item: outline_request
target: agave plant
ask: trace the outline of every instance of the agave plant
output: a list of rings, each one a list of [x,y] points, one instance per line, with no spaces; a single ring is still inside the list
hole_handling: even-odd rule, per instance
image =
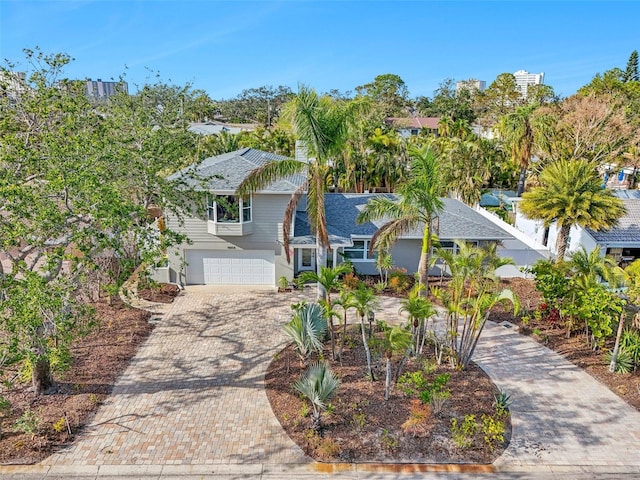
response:
[[[294,388],[308,399],[311,403],[313,410],[313,415],[312,428],[318,432],[322,429],[321,416],[322,412],[326,409],[326,402],[336,391],[340,382],[326,362],[319,362],[310,366],[300,380],[294,384]]]
[[[323,344],[321,340],[327,328],[327,321],[324,315],[323,308],[318,303],[304,304],[294,309],[293,319],[284,326],[284,331],[291,339],[300,358],[301,364],[303,366],[307,365],[312,352],[316,351],[321,352]]]

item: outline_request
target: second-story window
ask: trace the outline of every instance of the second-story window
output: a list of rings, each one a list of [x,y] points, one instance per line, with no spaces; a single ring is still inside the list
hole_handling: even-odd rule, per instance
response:
[[[251,204],[250,197],[244,199],[230,195],[219,195],[209,199],[208,210],[208,214],[209,220],[219,223],[246,223],[251,222]]]

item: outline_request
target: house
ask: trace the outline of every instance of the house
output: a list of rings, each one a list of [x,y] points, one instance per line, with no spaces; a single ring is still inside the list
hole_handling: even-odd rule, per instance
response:
[[[188,128],[190,132],[201,135],[217,135],[223,132],[226,132],[230,134],[237,134],[246,131],[252,131],[256,129],[256,125],[252,124],[232,124],[216,121],[208,121],[203,123],[191,123]]]
[[[601,253],[613,257],[622,267],[640,257],[640,190],[615,190],[615,195],[622,199],[627,213],[619,219],[617,226],[607,230],[599,231],[577,226],[571,228],[567,245],[567,254],[584,247],[587,252],[593,251],[596,247],[600,247]],[[553,224],[546,229],[542,221],[531,220],[522,214],[517,208],[517,201],[514,201],[516,216],[515,224],[517,229],[539,242],[549,247],[554,254],[558,231],[557,225]]]
[[[279,181],[245,199],[235,197],[235,191],[250,172],[268,162],[282,160],[286,157],[247,148],[206,159],[193,170],[185,169],[171,176],[181,178],[192,186],[207,189],[211,194],[207,201],[207,218],[186,218],[181,225],[177,218],[167,217],[166,224],[169,229],[187,234],[191,243],[181,245],[168,253],[170,281],[185,285],[192,284],[210,284],[225,285],[242,284],[275,286],[277,279],[283,276],[293,278],[293,266],[287,262],[282,239],[282,223],[285,210],[292,195],[305,181],[305,176],[298,176]],[[203,186],[197,177],[206,181]]]
[[[369,254],[370,241],[377,230],[386,222],[382,220],[360,224],[355,221],[370,199],[383,195],[394,198],[394,194],[370,194],[326,193],[325,198],[325,211],[331,248],[327,256],[329,265],[336,265],[348,259],[358,274],[377,274],[375,254]],[[456,250],[455,240],[463,240],[480,246],[493,242],[500,242],[513,239],[511,235],[460,201],[449,198],[443,198],[444,207],[434,225],[434,233],[438,234],[440,244],[442,248]],[[293,248],[295,261],[294,270],[296,274],[302,271],[315,269],[316,247],[305,210],[301,209],[297,212],[293,237],[290,242]],[[410,273],[416,273],[422,245],[422,228],[401,237],[391,250],[394,266],[405,269]]]
[[[626,165],[605,164],[600,166],[600,173],[603,180],[603,187],[616,190],[626,190],[634,188],[638,171],[637,167],[634,164]]]
[[[250,172],[268,162],[281,160],[285,157],[248,148],[206,159],[193,170],[189,168],[175,174],[170,178],[179,178],[197,188],[203,188],[210,192],[207,202],[207,215],[203,218],[186,218],[182,224],[175,218],[168,217],[165,224],[172,230],[185,233],[191,241],[173,249],[168,255],[170,281],[182,284],[247,285],[265,285],[275,287],[280,277],[292,278],[301,272],[316,269],[316,240],[311,231],[306,211],[306,199],[302,197],[294,214],[289,242],[290,264],[285,251],[282,224],[286,208],[293,194],[306,180],[302,175],[281,180],[247,198],[235,197],[236,189]],[[327,256],[329,266],[350,260],[359,274],[377,274],[375,257],[368,252],[371,239],[384,221],[357,224],[356,219],[368,201],[379,195],[395,196],[392,194],[368,194],[326,193],[325,207],[330,246]],[[484,215],[457,200],[443,197],[444,208],[433,226],[443,248],[456,249],[455,240],[462,240],[479,245],[495,242],[510,246],[502,252],[529,266],[536,258],[524,254],[521,259],[511,251],[530,250],[525,247],[512,247],[517,241],[512,234],[491,220],[491,214]],[[412,273],[417,270],[422,240],[422,229],[401,237],[391,251],[394,265]],[[517,267],[503,276],[521,276]]]
[[[437,136],[440,117],[389,117],[385,119],[385,123],[396,130],[400,136],[407,138],[408,137],[418,135],[423,129]]]

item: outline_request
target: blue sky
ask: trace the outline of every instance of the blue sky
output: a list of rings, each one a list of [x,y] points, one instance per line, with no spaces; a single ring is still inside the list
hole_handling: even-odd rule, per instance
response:
[[[295,91],[301,82],[323,92],[336,88],[343,92],[372,81],[378,74],[393,73],[404,79],[411,96],[431,95],[443,80],[477,78],[491,83],[498,74],[523,69],[533,73],[545,72],[545,83],[554,87],[556,93],[568,97],[597,74],[615,67],[625,68],[630,52],[640,48],[640,2],[636,1],[509,1],[309,1],[123,0],[0,0],[0,58],[23,61],[22,49],[38,46],[47,53],[66,52],[76,60],[65,70],[69,78],[112,79],[124,73],[132,91],[159,73],[163,81],[206,90],[213,99],[232,98],[245,89],[268,85],[288,85]]]

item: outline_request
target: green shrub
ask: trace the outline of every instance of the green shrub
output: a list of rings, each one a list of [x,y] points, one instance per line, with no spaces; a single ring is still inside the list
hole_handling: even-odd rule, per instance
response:
[[[410,290],[414,282],[414,280],[412,276],[407,275],[406,269],[395,269],[388,273],[388,287],[397,294],[401,294],[406,292]]]
[[[629,329],[625,329],[621,337],[620,342],[620,348],[628,353],[633,363],[634,370],[640,366],[640,332],[636,330]]]
[[[433,382],[427,383],[426,387],[420,392],[419,397],[424,404],[430,404],[434,395],[443,393],[444,392],[447,394],[445,398],[448,398],[449,391],[444,388],[450,377],[450,373],[443,373],[436,376]]]
[[[478,430],[478,425],[474,414],[469,414],[464,417],[462,424],[458,424],[457,418],[451,418],[451,429],[454,443],[460,448],[469,448],[473,443],[473,438],[476,434]]]
[[[614,372],[623,374],[630,373],[633,369],[634,365],[633,360],[631,354],[621,347],[616,358],[616,362],[614,368]],[[610,365],[612,358],[612,351],[609,351],[605,356],[605,362]]]
[[[15,430],[21,432],[30,434],[34,437],[37,432],[40,424],[40,419],[34,411],[30,409],[26,409],[22,415],[14,424]]]
[[[399,440],[391,433],[386,429],[382,429],[381,435],[380,437],[381,443],[384,449],[392,453],[396,451],[399,445]]]
[[[505,425],[503,421],[487,415],[482,415],[482,429],[484,437],[483,436],[485,442],[491,451],[493,451],[496,445],[504,443]]]

